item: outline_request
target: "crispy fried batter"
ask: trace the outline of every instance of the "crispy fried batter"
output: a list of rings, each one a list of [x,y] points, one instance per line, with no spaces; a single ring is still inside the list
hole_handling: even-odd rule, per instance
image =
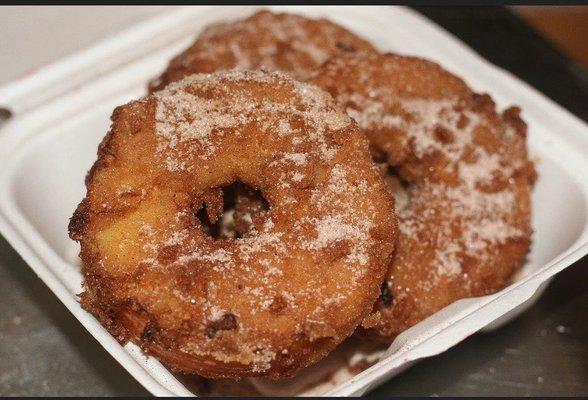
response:
[[[355,124],[324,91],[277,73],[233,71],[190,76],[151,96],[115,109],[111,130],[99,147],[98,158],[87,178],[87,194],[70,221],[70,236],[81,243],[84,279],[83,307],[94,314],[113,335],[123,342],[131,340],[175,370],[216,378],[235,378],[264,375],[273,378],[288,376],[319,360],[354,331],[378,297],[395,240],[395,220],[392,199],[370,157],[368,143]],[[257,215],[244,238],[216,239],[205,233],[196,214],[205,205],[210,219],[221,218],[221,188],[237,181],[261,191],[271,208]]]
[[[305,80],[314,69],[322,64],[329,58],[337,54],[359,51],[374,51],[373,47],[366,41],[356,36],[342,27],[324,19],[313,20],[298,15],[283,13],[276,14],[268,11],[261,11],[246,19],[234,22],[219,23],[206,28],[200,35],[194,44],[173,59],[167,69],[161,76],[150,83],[150,91],[155,91],[163,88],[170,82],[178,80],[187,75],[195,73],[208,73],[226,69],[255,69],[264,68],[284,72],[298,79]]]
[[[529,249],[532,230],[530,224],[530,194],[535,176],[533,165],[528,159],[525,145],[526,125],[520,118],[518,108],[510,108],[499,115],[490,96],[473,93],[463,81],[432,62],[416,58],[371,53],[341,56],[326,63],[311,81],[331,93],[337,101],[368,135],[375,160],[380,161],[391,191],[396,195],[399,230],[397,248],[386,280],[381,289],[382,294],[372,313],[362,324],[364,333],[390,342],[396,335],[457,299],[488,294],[503,288],[522,263]]]

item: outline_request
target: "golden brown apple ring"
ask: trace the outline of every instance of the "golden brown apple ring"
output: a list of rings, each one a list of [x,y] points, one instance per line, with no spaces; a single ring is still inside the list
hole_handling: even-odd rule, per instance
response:
[[[83,306],[95,315],[112,334],[124,342],[130,339],[174,369],[208,377],[287,376],[319,360],[354,331],[378,297],[395,238],[395,220],[392,199],[369,154],[368,143],[355,124],[326,93],[312,85],[302,84],[278,73],[233,71],[204,75],[194,75],[169,85],[165,90],[115,109],[111,130],[99,147],[98,158],[87,178],[87,196],[78,207],[70,223],[70,236],[81,243],[84,279]],[[271,209],[253,219],[253,231],[239,239],[214,239],[205,233],[195,213],[205,205],[209,220],[216,221],[222,212],[221,188],[237,181],[261,191]]]

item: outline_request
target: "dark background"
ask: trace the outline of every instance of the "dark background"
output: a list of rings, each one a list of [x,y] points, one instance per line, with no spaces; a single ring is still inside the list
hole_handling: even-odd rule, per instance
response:
[[[535,306],[513,322],[494,332],[474,335],[441,355],[424,360],[375,390],[371,395],[434,395],[459,396],[494,395],[513,396],[588,395],[588,282],[585,278],[588,265],[586,257],[558,275]],[[98,344],[26,265],[4,239],[0,237],[0,257],[3,261],[0,271],[0,395],[42,396],[57,395],[149,395],[146,391]],[[508,9],[492,7],[415,7],[422,13],[458,37],[491,62],[514,73],[583,119],[588,120],[588,76],[585,69],[550,44]]]

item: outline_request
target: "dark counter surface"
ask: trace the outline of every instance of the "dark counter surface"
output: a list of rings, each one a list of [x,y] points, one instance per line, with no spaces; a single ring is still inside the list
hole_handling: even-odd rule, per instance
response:
[[[424,360],[375,390],[371,395],[447,395],[460,396],[493,395],[513,396],[588,395],[588,259],[586,257],[558,275],[537,304],[519,318],[494,332],[474,335],[441,355]],[[0,395],[42,396],[59,395],[99,396],[110,395],[149,395],[146,391],[110,356],[70,313],[22,260],[4,239],[0,237]],[[511,71],[583,119],[588,120],[588,73],[559,52],[505,8],[418,8],[418,10],[457,36],[494,64]]]

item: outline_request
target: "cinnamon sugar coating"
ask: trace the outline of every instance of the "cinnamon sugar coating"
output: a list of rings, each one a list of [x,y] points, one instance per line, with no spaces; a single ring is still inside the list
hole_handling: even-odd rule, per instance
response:
[[[87,176],[87,194],[70,220],[70,236],[81,243],[84,281],[81,303],[121,342],[132,341],[173,369],[212,378],[239,378],[247,376],[285,377],[317,361],[350,335],[371,309],[380,292],[393,247],[396,225],[392,199],[369,154],[368,143],[353,120],[340,109],[329,95],[314,86],[297,82],[279,73],[232,71],[189,76],[150,96],[117,108],[112,117],[112,128],[99,146],[98,159]],[[221,188],[238,181],[262,192],[270,208],[251,219],[248,233],[239,238],[214,238],[206,234],[196,214],[204,206],[210,220],[222,218]]]
[[[362,333],[390,342],[399,333],[458,299],[492,293],[508,284],[513,274],[522,264],[529,249],[532,232],[530,194],[536,173],[526,151],[526,124],[519,118],[519,109],[514,106],[499,114],[490,96],[474,93],[462,80],[428,60],[389,54],[347,54],[328,61],[310,81],[328,91],[368,136],[374,158],[379,162],[390,190],[396,196],[399,233],[396,249],[381,296],[370,315],[362,323]]]
[[[208,73],[228,69],[256,69],[263,68],[275,71],[281,71],[300,80],[304,80],[318,67],[334,55],[359,51],[375,51],[371,44],[338,25],[325,19],[310,19],[299,15],[284,13],[274,13],[267,11],[260,11],[245,19],[233,22],[222,22],[207,27],[190,47],[173,59],[164,73],[150,83],[150,91],[162,89],[170,82],[178,80],[185,76],[195,73]]]

